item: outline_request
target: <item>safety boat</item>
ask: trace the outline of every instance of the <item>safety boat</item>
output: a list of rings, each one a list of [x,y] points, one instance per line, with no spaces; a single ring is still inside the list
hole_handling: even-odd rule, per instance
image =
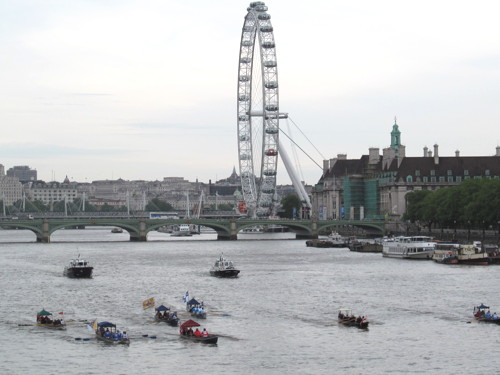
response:
[[[217,258],[215,263],[210,270],[210,275],[218,277],[228,278],[233,277],[237,277],[241,270],[236,269],[234,263],[224,257],[222,253],[218,260]]]
[[[69,264],[64,268],[63,275],[72,278],[91,278],[93,271],[93,266],[91,266],[89,261],[80,258],[80,254],[77,259],[72,259]]]

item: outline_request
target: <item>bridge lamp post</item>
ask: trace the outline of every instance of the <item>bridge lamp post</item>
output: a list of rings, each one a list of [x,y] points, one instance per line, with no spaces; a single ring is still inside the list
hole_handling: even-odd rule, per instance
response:
[[[454,231],[453,240],[456,240],[457,230],[456,224],[456,220],[454,220]]]

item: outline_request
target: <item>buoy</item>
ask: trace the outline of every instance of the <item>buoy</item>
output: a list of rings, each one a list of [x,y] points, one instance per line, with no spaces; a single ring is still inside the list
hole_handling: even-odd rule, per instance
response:
[[[80,340],[82,339],[78,337],[76,338],[74,339],[76,340]]]
[[[144,334],[144,335],[141,336],[143,337],[148,337],[148,334]]]
[[[152,339],[156,339],[156,336],[154,335],[149,337]]]
[[[83,341],[88,341],[91,339],[87,338],[83,338]]]

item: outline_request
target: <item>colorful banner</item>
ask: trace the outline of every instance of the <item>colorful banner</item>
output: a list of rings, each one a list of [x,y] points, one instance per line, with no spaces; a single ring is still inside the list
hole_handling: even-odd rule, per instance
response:
[[[155,302],[154,297],[148,299],[144,301],[143,302],[143,309],[147,309],[155,306]]]

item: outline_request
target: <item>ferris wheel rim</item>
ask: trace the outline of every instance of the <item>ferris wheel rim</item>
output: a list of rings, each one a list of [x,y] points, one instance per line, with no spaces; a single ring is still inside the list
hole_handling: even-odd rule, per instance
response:
[[[272,213],[276,184],[278,152],[279,120],[279,100],[277,62],[273,29],[265,3],[258,1],[250,3],[241,34],[238,76],[237,108],[238,148],[238,155],[243,197],[250,209],[259,215]],[[262,108],[258,110],[252,106],[252,84],[254,80],[253,69],[256,45],[259,49],[260,61],[260,77],[262,81]],[[262,143],[260,159],[260,176],[256,176],[255,154],[253,149],[252,120],[258,117],[262,117]]]

